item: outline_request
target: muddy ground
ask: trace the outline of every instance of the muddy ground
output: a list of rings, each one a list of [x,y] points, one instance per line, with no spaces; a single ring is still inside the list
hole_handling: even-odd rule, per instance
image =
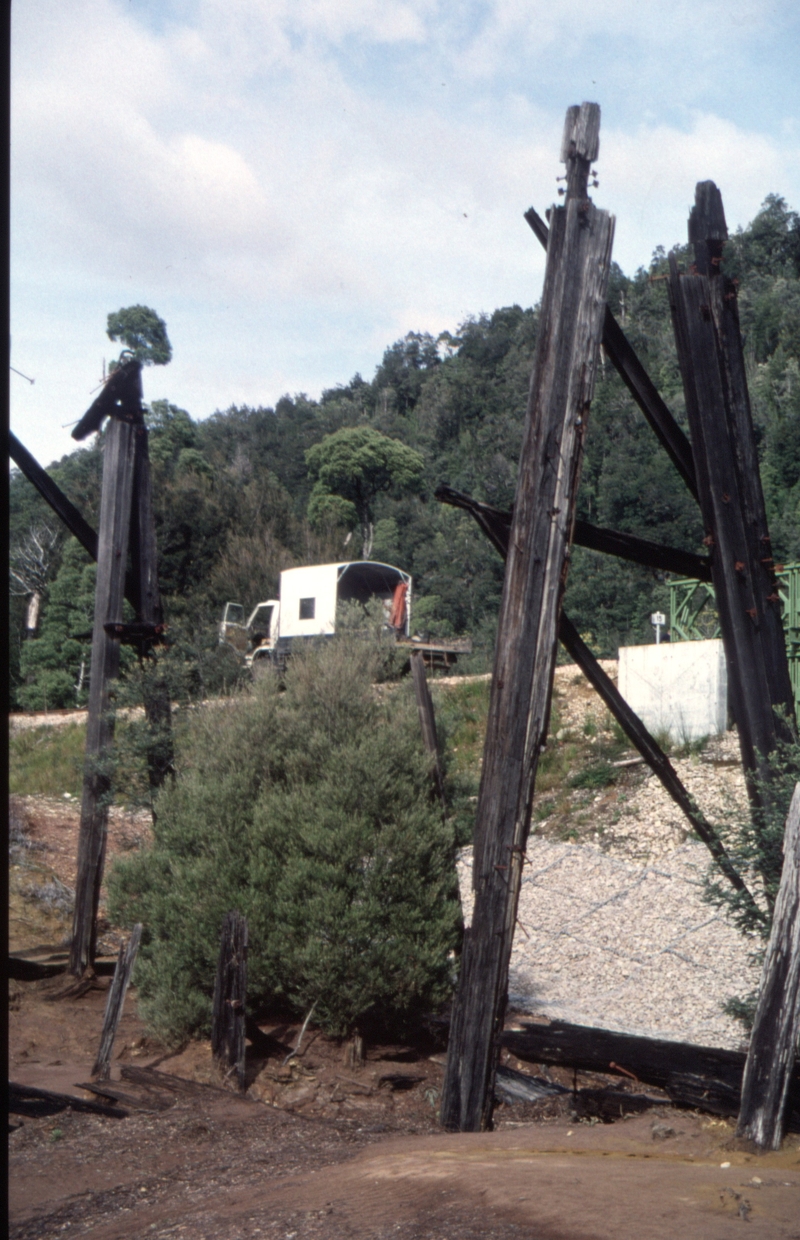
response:
[[[731,1124],[661,1105],[610,1124],[575,1115],[574,1097],[497,1108],[497,1131],[481,1135],[443,1134],[435,1122],[444,1058],[431,1045],[369,1047],[363,1067],[346,1066],[347,1047],[313,1034],[288,1066],[282,1062],[297,1040],[298,1025],[264,1020],[248,1045],[248,1092],[243,1098],[225,1086],[213,1069],[208,1043],[197,1042],[173,1055],[148,1038],[136,1015],[136,992],[130,992],[115,1050],[111,1089],[122,1095],[126,1118],[62,1111],[50,1115],[10,1117],[11,1235],[19,1240],[84,1235],[111,1240],[136,1237],[219,1238],[395,1237],[399,1240],[502,1237],[536,1240],[645,1239],[724,1240],[739,1234],[762,1239],[800,1237],[800,1140],[793,1135],[779,1154],[759,1155],[735,1139]],[[17,1082],[98,1101],[85,1089],[100,1032],[107,978],[80,996],[65,997],[66,978],[59,977],[33,983],[11,983],[11,1078]],[[576,1087],[597,1086],[601,1078],[579,1073]],[[512,1063],[542,1077],[546,1068]],[[571,1076],[553,1069],[551,1078],[572,1083]]]
[[[727,1240],[736,1235],[800,1240],[800,1139],[793,1134],[778,1154],[759,1155],[736,1140],[730,1123],[672,1108],[652,1089],[652,1109],[604,1124],[589,1094],[613,1080],[509,1060],[509,1066],[574,1090],[540,1103],[498,1106],[494,1133],[445,1135],[436,1125],[444,1065],[441,1028],[435,1025],[413,1045],[368,1046],[364,1064],[348,1063],[348,1047],[309,1031],[298,1055],[284,1062],[297,1043],[299,1024],[265,1012],[249,1030],[246,1093],[241,1097],[213,1068],[208,1042],[192,1042],[176,1054],[149,1038],[137,1014],[135,989],[130,990],[115,1047],[108,1102],[127,1112],[124,1117],[63,1110],[10,1116],[11,1234],[19,1240],[85,1235],[100,1238],[170,1237],[179,1240],[250,1237],[303,1240],[308,1237],[467,1240],[480,1237],[537,1240]],[[10,983],[10,1080],[87,1101],[102,1099],[86,1088],[98,1045],[109,978],[100,976],[83,994],[71,993],[66,976]],[[61,889],[74,881],[78,804],[30,797],[14,799],[11,879],[12,949],[63,944],[69,933],[68,900]],[[108,854],[136,847],[148,836],[147,819],[113,811]],[[113,953],[121,938],[118,928],[103,924],[104,949]],[[631,1096],[643,1087],[628,1083]]]

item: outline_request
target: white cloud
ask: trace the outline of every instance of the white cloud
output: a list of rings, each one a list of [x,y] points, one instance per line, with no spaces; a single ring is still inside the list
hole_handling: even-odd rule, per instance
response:
[[[696,180],[712,177],[722,188],[730,226],[746,222],[773,189],[800,207],[800,127],[785,107],[771,126],[738,122],[722,108],[673,106],[679,83],[698,73],[688,49],[706,47],[718,21],[717,50],[745,45],[761,4],[744,0],[716,0],[700,5],[604,0],[587,10],[575,0],[502,0],[458,8],[431,0],[198,0],[173,12],[167,0],[149,27],[144,6],[113,0],[19,0],[14,11],[13,146],[14,364],[39,374],[36,389],[13,388],[15,411],[44,419],[60,383],[79,407],[99,368],[106,312],[138,300],[155,306],[171,326],[176,362],[157,380],[197,415],[238,400],[273,402],[283,389],[315,391],[347,379],[357,367],[368,376],[386,345],[409,329],[452,329],[466,314],[537,299],[544,259],[521,216],[531,203],[542,212],[554,199],[564,107],[598,92],[604,115],[597,201],[617,215],[615,257],[627,271],[647,261],[654,246],[682,240]],[[722,90],[725,76],[705,66],[704,76]],[[780,2],[774,22],[788,22],[792,9]]]

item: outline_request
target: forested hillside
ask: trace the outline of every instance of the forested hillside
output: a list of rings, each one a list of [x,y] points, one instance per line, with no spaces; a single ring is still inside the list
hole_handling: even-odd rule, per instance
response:
[[[432,495],[442,481],[501,508],[511,506],[537,326],[537,310],[511,306],[471,319],[438,339],[413,332],[387,349],[374,376],[324,391],[319,401],[285,395],[274,408],[232,407],[201,422],[168,401],[153,401],[149,414],[161,582],[171,642],[168,658],[177,695],[213,694],[231,684],[241,672],[234,655],[216,645],[216,623],[227,599],[250,606],[276,593],[279,571],[290,565],[360,557],[369,526],[372,558],[394,562],[414,575],[416,631],[442,637],[468,632],[474,640],[473,666],[488,664],[502,584],[502,563],[468,515],[439,504]],[[772,195],[750,225],[732,236],[725,249],[724,271],[739,280],[739,305],[765,493],[776,556],[785,561],[800,558],[800,217]],[[24,478],[13,472],[11,482],[11,708],[67,707],[85,701],[94,570]],[[604,364],[595,391],[579,498],[579,517],[696,552],[703,534],[696,507],[611,365]],[[618,644],[650,640],[649,614],[667,604],[665,575],[575,548],[565,606],[599,655],[615,654]],[[610,305],[677,419],[686,425],[665,285],[666,252],[658,248],[649,267],[628,278],[615,264],[609,291]],[[321,484],[330,435],[345,428],[367,428],[413,451],[393,449],[369,495],[343,481]],[[97,523],[103,435],[51,467],[52,476],[91,522]],[[36,588],[43,596],[37,637],[25,637],[26,595]],[[686,247],[677,250],[682,264],[691,261]],[[371,451],[383,441],[361,436]]]

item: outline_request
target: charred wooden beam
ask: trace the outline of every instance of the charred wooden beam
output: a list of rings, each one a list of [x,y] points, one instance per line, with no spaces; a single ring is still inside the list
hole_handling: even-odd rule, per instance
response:
[[[680,576],[711,582],[710,562],[708,558],[656,543],[625,533],[603,528],[576,518],[572,543],[594,550],[662,571],[675,573]],[[470,512],[498,550],[505,556],[506,552],[501,550],[499,539],[507,546],[513,514],[482,503],[446,485],[439,485],[434,496],[443,502]]]
[[[695,248],[695,267],[686,274],[679,273],[675,255],[670,256],[669,298],[691,433],[702,516],[710,553],[712,578],[728,668],[729,698],[737,729],[751,800],[757,808],[770,799],[769,757],[781,738],[790,739],[794,707],[782,622],[744,367],[734,283],[720,273],[721,250],[727,235],[721,197],[713,182],[699,183],[689,229]]]
[[[124,420],[137,420],[137,397],[140,390],[141,363],[133,357],[116,368],[105,382],[100,393],[72,431],[72,437],[80,441],[99,430],[104,418],[111,416]]]
[[[15,436],[13,432],[9,431],[9,455],[22,472],[96,563],[98,551],[98,534],[53,480]],[[131,574],[126,574],[125,596],[135,609],[139,597]]]
[[[763,916],[740,874],[736,869],[718,834],[699,809],[694,799],[683,784],[667,756],[606,674],[569,619],[562,611],[558,637],[572,658],[581,669],[666,790],[685,815],[691,826],[708,849],[721,872],[739,894],[742,903],[747,905],[759,921]]]
[[[507,996],[508,971],[538,758],[547,734],[560,612],[584,438],[597,368],[614,227],[613,218],[582,195],[573,196],[569,187],[579,185],[598,151],[599,106],[586,104],[567,113],[562,150],[567,152],[568,191],[565,205],[553,210],[535,362],[527,412],[497,638],[481,783],[476,816],[473,877],[475,898],[472,926],[463,951],[442,1097],[441,1118],[444,1128],[474,1131],[491,1125],[498,1033],[502,1030]]]
[[[755,1017],[744,1074],[737,1133],[753,1140],[761,1148],[780,1149],[794,1063],[800,1039],[800,784],[796,784],[787,820],[784,837],[784,862],[769,941],[763,965]]]
[[[157,555],[152,505],[152,490],[147,442],[148,432],[143,423],[136,428],[135,471],[130,529],[132,571],[126,571],[124,594],[139,618],[134,625],[126,625],[121,620],[105,621],[107,635],[136,647],[140,657],[150,652],[161,639],[165,630],[157,577]],[[144,675],[143,698],[146,716],[152,735],[147,749],[148,771],[151,788],[157,789],[174,768],[170,698],[165,677],[154,660]],[[97,561],[99,536],[35,459],[9,431],[9,451],[14,461],[92,558]]]
[[[698,499],[698,492],[691,446],[689,441],[656,389],[645,369],[610,309],[606,306],[603,327],[602,344],[607,356],[615,367],[693,496]],[[547,225],[533,208],[529,208],[524,217],[543,247],[547,249],[549,230]]]
[[[63,522],[72,535],[76,537],[92,559],[96,561],[98,541],[97,533],[85,520],[78,510],[17,438],[9,429],[9,453],[11,458],[56,514]]]
[[[518,1058],[536,1064],[556,1064],[575,1069],[622,1075],[665,1090],[674,1102],[724,1115],[737,1115],[746,1056],[743,1052],[666,1040],[648,1038],[596,1028],[555,1021],[548,1025],[527,1023],[519,1030],[504,1030],[499,1037],[500,1044]],[[787,1111],[789,1124],[794,1132],[800,1130],[800,1064],[796,1060],[790,1071]]]
[[[236,911],[231,911],[224,917],[220,942],[220,949],[213,1000],[211,1040],[213,1058],[227,1076],[235,1072],[239,1088],[243,1091],[245,1083],[245,1011],[246,997],[248,932],[246,919]]]
[[[70,969],[78,978],[93,965],[96,949],[96,920],[105,856],[108,812],[111,793],[111,761],[114,733],[114,717],[110,688],[119,671],[120,642],[104,629],[108,621],[121,621],[134,478],[135,426],[133,420],[113,418],[108,429],[105,445],[91,662],[89,702]]]

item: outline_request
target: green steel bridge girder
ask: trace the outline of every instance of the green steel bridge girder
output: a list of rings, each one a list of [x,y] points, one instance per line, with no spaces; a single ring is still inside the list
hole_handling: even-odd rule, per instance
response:
[[[671,641],[705,640],[720,637],[720,631],[713,585],[693,579],[680,579],[669,582],[670,596],[670,609],[669,628]],[[783,566],[776,574],[781,605],[788,661],[796,711],[800,718],[800,563],[792,563]]]

